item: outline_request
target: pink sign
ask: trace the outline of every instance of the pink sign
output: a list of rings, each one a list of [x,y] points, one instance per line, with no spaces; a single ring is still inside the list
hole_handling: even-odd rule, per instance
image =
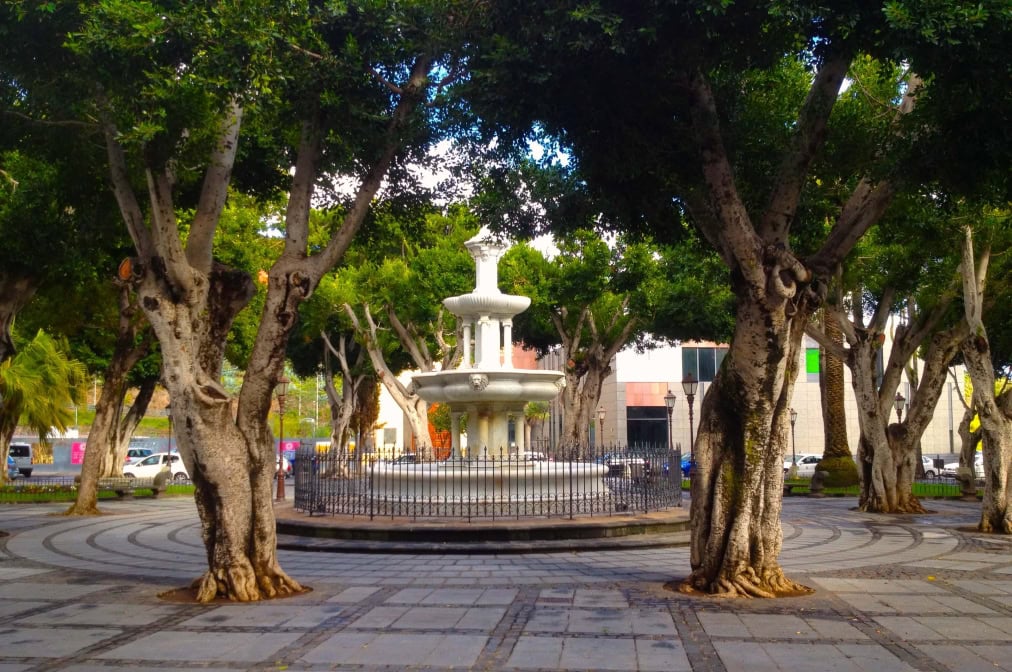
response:
[[[281,442],[281,448],[283,452],[290,451],[294,451],[298,449],[300,445],[300,440],[287,440]]]
[[[73,442],[71,445],[71,464],[82,464],[86,447],[86,442]]]

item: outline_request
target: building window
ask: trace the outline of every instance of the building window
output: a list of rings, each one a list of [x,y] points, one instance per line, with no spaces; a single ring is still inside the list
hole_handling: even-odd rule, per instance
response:
[[[722,362],[728,351],[728,347],[686,347],[682,346],[682,367],[683,377],[691,372],[699,382],[712,382]]]
[[[659,407],[627,407],[626,411],[627,429],[627,442],[630,447],[666,447],[668,439],[668,420],[665,406]]]

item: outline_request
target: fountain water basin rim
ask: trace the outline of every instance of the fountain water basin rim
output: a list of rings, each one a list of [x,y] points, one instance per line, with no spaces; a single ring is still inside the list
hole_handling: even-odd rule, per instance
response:
[[[517,369],[456,369],[456,370],[415,374],[412,379],[415,392],[428,402],[467,402],[471,403],[549,401],[557,397],[565,382],[564,374],[556,371]]]

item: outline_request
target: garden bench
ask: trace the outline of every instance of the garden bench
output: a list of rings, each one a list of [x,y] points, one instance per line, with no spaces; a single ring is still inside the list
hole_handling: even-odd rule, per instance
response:
[[[791,483],[785,482],[783,485],[783,496],[790,496],[795,488],[808,487],[809,483]]]

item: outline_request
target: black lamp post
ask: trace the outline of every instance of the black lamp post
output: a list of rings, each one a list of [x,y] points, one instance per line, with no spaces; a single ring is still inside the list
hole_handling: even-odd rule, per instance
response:
[[[279,408],[279,433],[278,458],[276,501],[281,502],[285,500],[285,475],[283,465],[283,452],[284,438],[283,426],[286,396],[289,381],[283,374],[277,382],[276,392]]]
[[[599,447],[603,455],[604,441],[604,430],[603,430],[606,412],[603,406],[598,408],[597,414],[599,425],[599,442],[598,440]]]
[[[795,427],[798,415],[798,412],[794,409],[790,407],[789,414],[791,427],[792,443],[792,465],[796,467],[796,452],[795,448],[796,444],[795,435]]]
[[[898,421],[900,423],[902,423],[902,418],[903,410],[906,400],[904,396],[899,392],[897,392],[894,399],[894,406],[897,413]]]
[[[673,394],[671,390],[669,389],[664,397],[664,400],[667,412],[668,428],[668,450],[671,451],[673,447],[672,432],[672,416],[677,397]]]
[[[693,374],[690,372],[684,376],[682,383],[683,391],[686,396],[689,409],[690,451],[694,451],[694,398],[697,390],[698,382]]]

